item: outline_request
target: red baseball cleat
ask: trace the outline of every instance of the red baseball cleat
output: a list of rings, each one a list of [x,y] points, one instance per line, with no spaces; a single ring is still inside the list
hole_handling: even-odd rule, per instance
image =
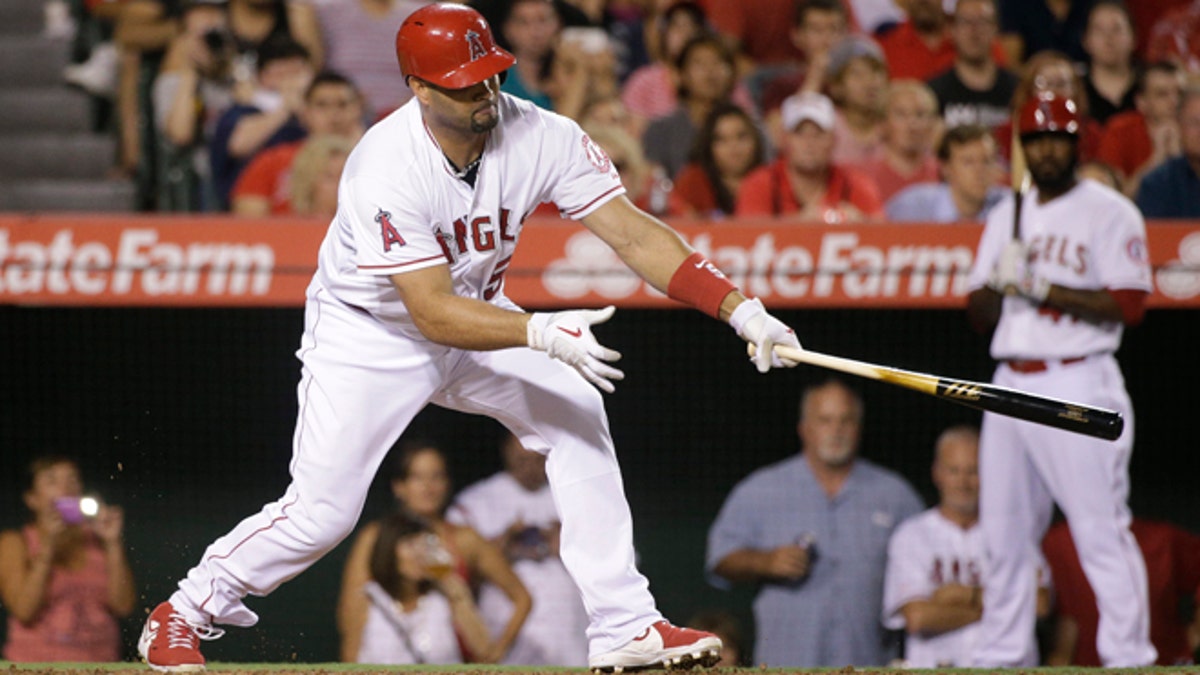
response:
[[[175,610],[169,602],[163,602],[156,607],[148,618],[138,642],[138,650],[141,657],[148,666],[157,671],[172,673],[183,673],[204,671],[206,662],[199,648],[199,640],[213,640],[222,636],[224,631],[211,626],[194,624]]]
[[[620,673],[630,671],[654,669],[683,670],[699,667],[711,667],[719,661],[722,644],[718,637],[710,633],[687,628],[676,627],[664,620],[647,627],[643,633],[621,648],[589,659],[589,666],[594,673]]]

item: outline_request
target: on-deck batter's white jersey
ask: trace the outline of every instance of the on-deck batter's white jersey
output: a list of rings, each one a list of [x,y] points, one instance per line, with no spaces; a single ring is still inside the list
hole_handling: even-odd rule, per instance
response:
[[[585,637],[588,618],[578,591],[561,560],[556,556],[537,561],[519,560],[513,563],[514,570],[533,597],[533,607],[517,640],[503,662],[507,664],[575,666],[586,666],[588,646]],[[471,526],[485,538],[494,539],[519,520],[528,526],[547,528],[560,521],[549,486],[532,492],[525,489],[507,472],[502,472],[471,485],[462,491],[446,514],[449,521]],[[480,611],[493,634],[498,634],[507,623],[512,613],[512,604],[500,590],[489,584],[480,590]]]
[[[1047,203],[1038,204],[1036,187],[1026,193],[1021,212],[1021,239],[1029,245],[1032,271],[1057,285],[1084,290],[1116,289],[1152,290],[1144,221],[1136,207],[1123,195],[1094,181],[1082,179],[1071,191]],[[1118,322],[1094,324],[1048,308],[1040,308],[1022,297],[1005,296],[1002,313],[991,343],[991,355],[996,359],[1060,359],[1116,351],[1120,344],[1124,325]],[[971,290],[983,288],[1005,245],[1012,239],[1013,199],[1009,197],[990,212],[968,283]]]
[[[610,158],[573,121],[503,93],[498,103],[500,123],[491,131],[480,161],[474,188],[458,177],[422,118],[418,101],[412,100],[369,129],[348,158],[339,184],[338,209],[322,245],[313,286],[323,286],[342,302],[365,309],[412,337],[421,338],[387,276],[448,263],[455,294],[513,308],[502,292],[503,279],[525,218],[542,202],[553,202],[567,218],[580,219],[624,191]]]
[[[941,585],[953,583],[969,586],[980,586],[983,574],[984,554],[981,528],[977,525],[964,529],[948,519],[935,506],[902,522],[890,537],[884,585],[882,622],[889,629],[900,630],[905,628],[905,620],[901,610],[908,602],[930,598]],[[930,668],[955,666],[964,667],[968,664],[978,633],[979,621],[952,631],[932,636],[907,634],[904,660],[909,667]],[[1049,586],[1049,568],[1039,550],[1039,586]]]

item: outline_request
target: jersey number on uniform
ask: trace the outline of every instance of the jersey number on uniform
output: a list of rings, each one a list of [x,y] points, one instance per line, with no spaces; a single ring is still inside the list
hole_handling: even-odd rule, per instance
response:
[[[389,252],[392,246],[397,245],[402,246],[407,245],[405,241],[391,222],[391,214],[380,209],[373,219],[380,225],[382,240],[383,252]]]

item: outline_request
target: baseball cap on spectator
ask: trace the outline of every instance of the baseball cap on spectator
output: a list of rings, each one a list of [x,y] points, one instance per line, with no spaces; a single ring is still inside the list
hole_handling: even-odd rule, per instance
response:
[[[867,58],[875,62],[880,66],[886,69],[886,60],[882,50],[876,42],[868,38],[857,35],[851,35],[844,38],[830,50],[826,74],[829,79],[836,79],[851,61],[861,58]]]
[[[784,128],[789,131],[794,131],[803,121],[811,121],[823,130],[828,132],[833,130],[835,119],[835,111],[832,101],[827,97],[817,92],[802,92],[793,95],[784,100],[781,106],[781,117]]]

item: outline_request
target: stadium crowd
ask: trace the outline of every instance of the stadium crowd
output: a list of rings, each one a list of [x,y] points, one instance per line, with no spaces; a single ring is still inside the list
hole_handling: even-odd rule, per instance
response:
[[[1200,211],[1200,55],[1200,8],[1183,0],[1123,4],[1118,0],[759,0],[473,0],[517,60],[502,89],[574,119],[614,157],[633,202],[657,215],[715,219],[753,215],[808,222],[903,221],[981,221],[1008,180],[1012,141],[1011,110],[1045,89],[1074,99],[1085,119],[1080,137],[1080,160],[1094,176],[1128,195],[1151,218],[1195,217]],[[412,94],[399,76],[392,44],[397,26],[424,0],[72,0],[80,4],[76,52],[87,57],[66,70],[66,79],[112,103],[112,130],[120,140],[115,172],[137,177],[146,210],[330,216],[336,207],[336,183],[348,151],[367,126],[404,104]]]

